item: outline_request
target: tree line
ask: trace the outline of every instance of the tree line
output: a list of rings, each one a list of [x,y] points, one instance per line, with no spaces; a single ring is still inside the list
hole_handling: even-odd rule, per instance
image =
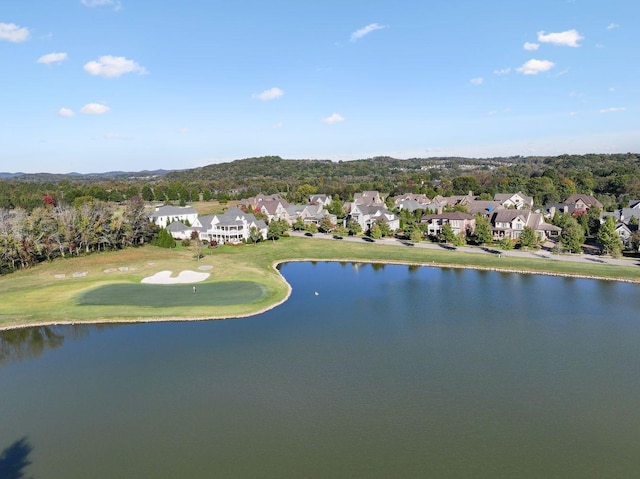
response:
[[[430,197],[466,194],[470,191],[486,200],[496,193],[521,191],[534,199],[537,206],[559,202],[574,193],[593,194],[604,204],[606,211],[625,206],[630,199],[640,198],[640,157],[634,153],[609,155],[562,155],[554,157],[520,157],[477,159],[459,158],[397,159],[385,157],[341,162],[322,160],[287,160],[276,156],[244,159],[192,169],[172,172],[161,177],[109,180],[69,177],[59,181],[43,181],[19,179],[0,180],[0,207],[5,209],[22,208],[29,211],[43,204],[43,198],[48,197],[55,204],[77,204],[94,199],[111,202],[122,202],[139,195],[146,201],[165,202],[184,204],[199,200],[232,200],[263,194],[279,193],[292,203],[307,202],[309,194],[325,193],[349,202],[357,191],[377,190],[384,196],[392,196],[409,192],[425,194]]]
[[[155,235],[156,227],[148,219],[143,200],[139,197],[134,197],[119,205],[98,200],[86,202],[78,206],[68,205],[52,205],[35,207],[31,212],[19,208],[8,210],[0,207],[0,275],[41,262],[56,258],[83,255],[98,251],[114,250],[145,244]]]

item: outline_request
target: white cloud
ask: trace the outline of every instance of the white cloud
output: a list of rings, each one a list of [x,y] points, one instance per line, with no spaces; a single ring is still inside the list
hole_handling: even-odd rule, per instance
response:
[[[623,107],[613,107],[611,108],[602,109],[601,108],[600,113],[608,113],[625,111],[627,109]]]
[[[606,28],[607,30],[611,30],[614,29],[619,28],[619,25],[615,23],[610,23]]]
[[[252,94],[252,98],[258,99],[263,101],[267,101],[276,99],[281,97],[284,95],[284,91],[282,89],[275,87],[264,91],[258,94]]]
[[[82,4],[88,7],[96,7],[113,6],[114,10],[117,11],[121,9],[123,4],[118,0],[81,0]]]
[[[0,40],[5,40],[11,42],[18,43],[27,40],[29,36],[29,32],[28,28],[24,27],[19,27],[18,25],[11,23],[0,23]]]
[[[89,103],[81,108],[80,112],[84,114],[88,114],[97,115],[106,113],[111,109],[107,106],[102,104],[96,103]]]
[[[274,129],[279,129],[283,127],[283,123],[282,122],[278,122],[272,125],[273,130]]]
[[[350,41],[354,42],[360,39],[373,31],[378,30],[384,29],[387,27],[377,23],[373,23],[359,29],[351,34]]]
[[[84,70],[93,75],[98,75],[106,77],[118,77],[126,73],[137,73],[141,75],[146,74],[147,70],[136,62],[123,57],[116,57],[109,55],[99,57],[98,61],[91,61],[84,65]]]
[[[523,49],[529,51],[534,51],[538,50],[540,45],[536,43],[529,42],[525,42],[523,46]]]
[[[63,61],[68,57],[67,53],[50,53],[40,57],[36,62],[39,63],[46,64],[59,63]]]
[[[578,41],[585,39],[580,35],[578,31],[574,29],[563,32],[555,33],[544,34],[546,33],[543,31],[538,32],[538,41],[544,43],[551,43],[557,45],[575,47],[579,47]]]
[[[62,117],[71,117],[75,115],[75,114],[71,109],[65,108],[63,107],[58,110],[58,115]]]
[[[483,84],[484,80],[482,77],[478,77],[470,80],[470,82],[474,85],[479,85]]]
[[[325,124],[330,125],[334,124],[335,123],[342,122],[345,120],[341,115],[337,113],[333,113],[332,115],[322,120]]]
[[[185,134],[189,132],[189,129],[186,127],[181,127],[176,130],[180,133],[181,133]]]
[[[502,69],[498,70],[494,70],[494,72],[493,73],[497,75],[505,75],[510,73],[511,69],[511,67],[509,67]]]
[[[517,71],[526,75],[535,75],[539,73],[547,71],[554,67],[556,65],[552,62],[547,60],[543,60],[531,59],[517,69]]]

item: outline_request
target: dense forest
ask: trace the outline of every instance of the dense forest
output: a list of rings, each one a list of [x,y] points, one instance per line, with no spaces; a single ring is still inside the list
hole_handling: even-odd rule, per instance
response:
[[[20,208],[30,211],[44,204],[80,205],[90,200],[119,203],[140,195],[145,201],[186,203],[200,199],[238,199],[261,193],[281,193],[291,202],[304,202],[309,194],[326,193],[345,201],[351,200],[355,191],[378,190],[385,196],[401,194],[406,192],[423,193],[430,197],[437,195],[465,194],[469,191],[488,197],[498,193],[521,191],[534,198],[537,206],[558,202],[575,192],[595,195],[610,210],[626,205],[630,199],[640,198],[640,154],[614,154],[564,155],[552,157],[520,157],[477,159],[459,158],[397,159],[386,157],[349,161],[334,162],[326,160],[290,160],[274,156],[244,159],[192,169],[144,175],[130,173],[83,175],[21,175],[0,179],[0,209]]]

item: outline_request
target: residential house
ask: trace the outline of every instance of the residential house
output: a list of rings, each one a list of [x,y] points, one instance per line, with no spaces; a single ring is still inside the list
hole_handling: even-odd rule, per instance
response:
[[[185,207],[165,206],[157,207],[149,216],[150,221],[162,228],[166,228],[171,223],[177,221],[184,223],[193,224],[198,216],[196,210],[192,207],[187,206]]]
[[[330,205],[332,201],[332,197],[330,195],[322,194],[313,194],[315,195],[310,195],[309,202],[310,205],[320,205],[325,208]]]
[[[330,220],[333,224],[337,224],[337,216],[328,212],[321,204],[315,205],[312,204],[308,205],[291,205],[286,209],[287,213],[287,220],[291,225],[299,218],[301,218],[305,224],[314,224],[319,225],[324,216],[328,216]]]
[[[473,200],[466,205],[466,211],[471,214],[475,214],[479,213],[486,217],[490,217],[494,211],[505,208],[500,201],[492,200]]]
[[[266,215],[269,221],[276,219],[276,220],[283,219],[288,220],[287,212],[287,208],[289,205],[286,201],[282,200],[264,200],[259,203],[257,207],[254,211],[262,213]]]
[[[384,206],[385,204],[379,192],[377,191],[365,191],[361,193],[354,193],[354,199],[353,204],[363,205],[370,206]]]
[[[417,210],[431,210],[434,208],[430,199],[426,195],[420,194],[407,193],[402,195],[394,197],[394,203],[396,207],[400,210],[405,209],[412,213]]]
[[[359,224],[363,231],[368,231],[376,221],[385,221],[389,226],[392,231],[399,229],[400,224],[399,219],[395,214],[389,211],[383,205],[366,205],[353,203],[348,217]]]
[[[440,235],[442,232],[444,225],[449,224],[454,234],[458,235],[462,232],[466,235],[472,234],[475,229],[475,216],[471,214],[457,211],[445,212],[437,214],[432,214],[426,215],[421,218],[420,223],[427,225],[427,234],[434,237]]]
[[[240,200],[238,207],[245,209],[249,208],[253,211],[259,211],[262,203],[267,202],[281,202],[285,207],[289,204],[278,194],[265,195],[263,194],[259,194],[254,197],[252,197]]]
[[[519,210],[515,209],[504,209],[494,212],[491,218],[492,229],[494,240],[500,240],[507,238],[513,240],[517,240],[526,226],[531,227],[540,239],[551,238],[557,238],[561,232],[561,228],[551,224],[546,223],[542,214],[526,209]]]
[[[221,214],[210,215],[199,217],[197,221],[197,225],[194,229],[198,231],[200,239],[222,243],[240,243],[249,239],[252,226],[258,228],[264,240],[267,236],[267,226],[265,222],[261,220],[257,220],[253,214],[246,213],[239,208],[234,207]]]
[[[499,202],[506,209],[514,208],[517,209],[521,209],[526,208],[533,209],[534,201],[533,197],[527,196],[520,192],[513,194],[509,193],[499,193],[494,195],[494,200]]]
[[[593,206],[598,207],[601,211],[603,208],[603,204],[591,195],[581,194],[573,194],[566,199],[563,203],[565,207],[564,211],[572,214],[577,215],[585,213]]]

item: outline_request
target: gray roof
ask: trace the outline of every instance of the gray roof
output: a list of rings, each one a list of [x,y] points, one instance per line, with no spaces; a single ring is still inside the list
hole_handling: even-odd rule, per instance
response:
[[[175,221],[171,223],[166,227],[166,231],[173,232],[181,232],[185,231],[189,229],[186,225],[179,221]]]
[[[188,215],[197,214],[196,210],[192,207],[187,206],[185,207],[177,207],[168,205],[166,206],[161,206],[155,211],[150,214],[150,218],[154,218],[162,216],[171,216]]]
[[[488,200],[474,200],[466,205],[467,212],[473,214],[477,213],[481,213],[485,214],[490,213],[499,209],[504,209],[500,201]]]

